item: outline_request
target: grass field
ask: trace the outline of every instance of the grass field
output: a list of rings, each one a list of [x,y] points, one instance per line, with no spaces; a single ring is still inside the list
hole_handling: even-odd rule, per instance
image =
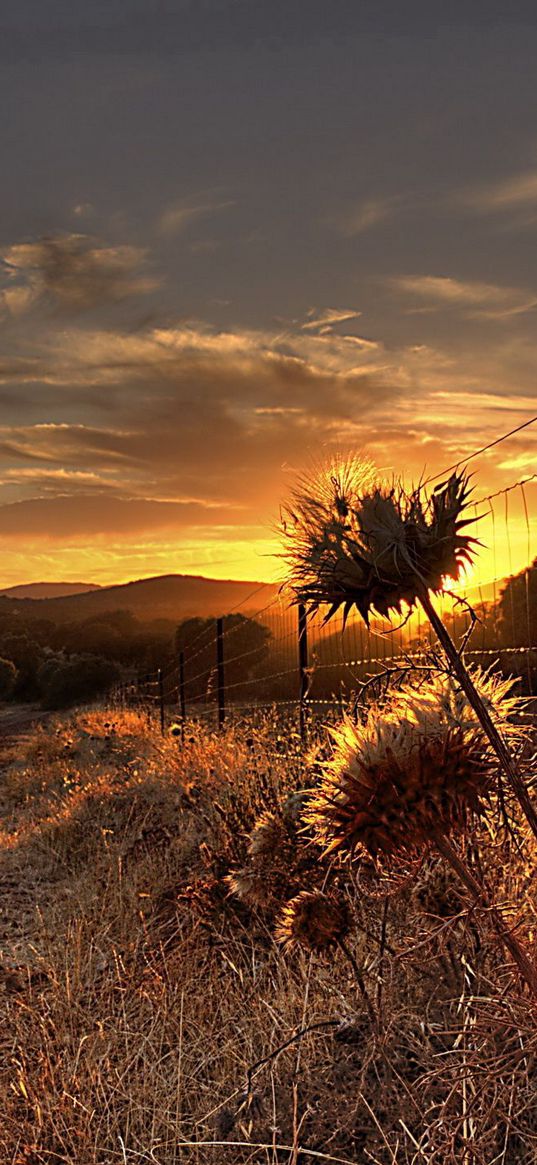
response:
[[[496,941],[484,911],[470,905],[454,877],[433,854],[388,875],[326,862],[300,833],[295,811],[317,761],[314,748],[303,758],[298,738],[271,721],[232,728],[219,735],[188,725],[185,739],[159,735],[140,712],[91,710],[35,726],[6,749],[0,795],[1,991],[0,1161],[16,1165],[176,1165],[227,1165],[324,1162],[375,1162],[381,1165],[526,1165],[537,1160],[537,1041],[534,1008]],[[482,827],[480,859],[496,901],[521,939],[532,946],[536,922],[535,852],[525,836],[518,842]],[[331,885],[346,899],[353,924],[344,948],[322,955],[280,948],[273,935],[281,905],[299,891]],[[288,843],[275,851],[263,871],[263,894],[236,896],[252,862],[249,838],[257,818],[268,809],[285,817]]]

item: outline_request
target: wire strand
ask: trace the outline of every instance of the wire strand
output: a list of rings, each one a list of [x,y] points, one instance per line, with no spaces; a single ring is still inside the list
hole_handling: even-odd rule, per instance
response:
[[[467,456],[459,460],[440,472],[430,476],[421,484],[424,486],[440,478],[463,465],[467,464],[469,461],[495,447],[514,435],[533,424],[537,421],[537,414],[520,425],[505,433],[488,444],[476,450]]]

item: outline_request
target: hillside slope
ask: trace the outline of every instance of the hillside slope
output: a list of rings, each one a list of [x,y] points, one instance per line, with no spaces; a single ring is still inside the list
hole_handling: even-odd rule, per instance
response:
[[[76,582],[69,583],[61,582],[36,582],[25,584],[19,584],[0,590],[0,596],[22,599],[43,599],[64,597],[101,589],[99,584]]]
[[[277,587],[271,583],[264,587],[260,583],[210,579],[200,576],[169,575],[155,577],[71,595],[37,600],[33,598],[16,599],[0,595],[0,610],[19,610],[27,615],[35,613],[57,623],[74,622],[101,615],[111,611],[128,610],[142,622],[161,618],[176,620],[194,616],[210,617],[228,613],[232,609],[240,605],[242,611],[254,611],[268,602],[277,592]]]

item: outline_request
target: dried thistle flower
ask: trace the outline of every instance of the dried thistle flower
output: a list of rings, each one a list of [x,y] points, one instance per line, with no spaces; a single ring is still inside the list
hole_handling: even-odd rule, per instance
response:
[[[390,487],[375,480],[375,472],[371,463],[351,459],[324,470],[316,479],[300,481],[283,513],[283,532],[287,542],[288,584],[301,602],[313,610],[324,604],[329,605],[328,619],[342,606],[346,617],[354,605],[368,625],[371,610],[388,617],[391,611],[401,612],[403,602],[412,608],[423,589],[440,592],[445,576],[457,578],[464,564],[472,561],[472,544],[477,541],[460,531],[472,520],[462,518],[469,494],[468,477],[455,473],[428,497],[420,486],[408,494],[400,483]]]
[[[393,695],[390,705],[395,712],[409,721],[425,733],[434,733],[445,728],[460,728],[467,734],[477,734],[485,749],[490,746],[476,712],[459,684],[450,674],[438,673],[426,683],[417,685],[412,683],[401,684]],[[514,745],[525,733],[524,726],[514,718],[528,707],[525,699],[513,694],[513,690],[518,682],[518,678],[506,678],[490,669],[475,667],[469,674],[483,704],[497,728],[501,730],[504,739]]]
[[[316,891],[303,891],[286,904],[281,912],[276,929],[276,940],[287,947],[299,946],[309,951],[321,952],[344,940],[350,926],[349,912],[345,901],[341,897]]]
[[[225,879],[230,887],[230,891],[249,906],[263,909],[269,907],[273,900],[273,893],[264,872],[250,867],[247,867],[236,871]]]
[[[272,812],[267,810],[257,820],[251,833],[248,848],[249,856],[253,859],[262,859],[277,862],[279,857],[281,850],[289,841],[282,819]]]
[[[256,822],[249,839],[247,864],[243,868],[233,872],[227,879],[231,891],[248,904],[263,909],[272,909],[287,899],[299,888],[305,869],[316,868],[318,856],[310,846],[300,844],[300,839],[297,835],[297,827],[299,820],[299,806],[293,806],[293,816],[287,814],[287,803],[278,811],[264,811]],[[301,791],[301,809],[307,794]]]
[[[336,743],[332,759],[326,764],[320,786],[312,796],[304,817],[325,849],[351,854],[363,849],[372,856],[411,853],[440,836],[465,827],[471,817],[484,814],[498,765],[480,724],[450,675],[437,675],[418,687],[408,684],[394,692],[382,707],[372,706],[361,724],[345,719],[340,726],[330,731]],[[506,735],[516,736],[520,730],[510,719],[516,707],[525,702],[509,695],[511,684],[477,670],[472,677],[478,691],[482,691],[495,719]]]

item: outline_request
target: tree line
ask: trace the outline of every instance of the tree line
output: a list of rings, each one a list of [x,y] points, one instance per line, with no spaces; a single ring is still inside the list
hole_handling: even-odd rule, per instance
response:
[[[135,680],[160,668],[173,675],[180,652],[184,652],[187,701],[211,698],[215,669],[215,619],[189,618],[177,624],[171,619],[140,620],[126,609],[61,624],[28,612],[0,607],[0,700],[39,701],[45,708],[59,708],[96,699],[121,680]],[[469,647],[497,653],[503,670],[521,677],[521,690],[537,692],[537,558],[529,568],[505,581],[496,603],[481,603],[476,606],[477,624]],[[291,637],[280,637],[276,628],[271,632],[261,621],[235,612],[224,617],[226,684],[236,692],[238,700],[292,698],[296,693],[296,644]],[[350,682],[345,665],[345,652],[351,648],[339,631],[317,643],[311,659],[315,694],[322,698]],[[450,621],[455,638],[461,638],[468,623],[468,613],[461,607],[455,609]],[[337,657],[341,665],[323,669],[323,665]],[[504,651],[516,647],[528,649],[518,655]],[[409,633],[407,647],[415,646]]]

